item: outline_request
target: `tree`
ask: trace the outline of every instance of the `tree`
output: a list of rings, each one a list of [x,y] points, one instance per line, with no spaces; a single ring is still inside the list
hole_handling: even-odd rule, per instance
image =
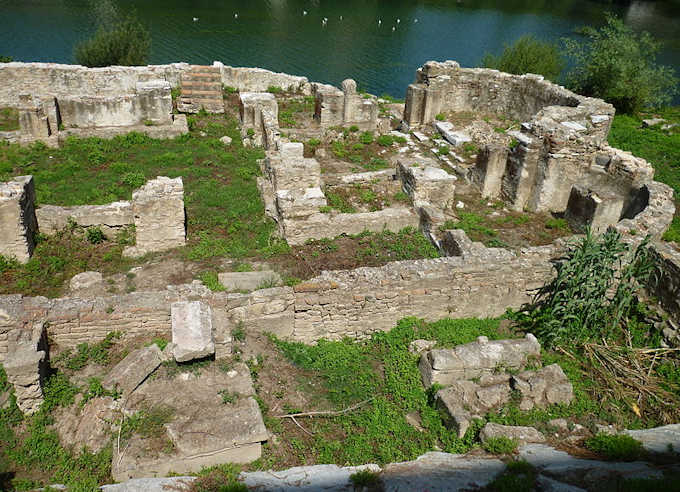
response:
[[[502,54],[497,56],[488,52],[482,59],[483,66],[518,75],[529,73],[539,74],[552,81],[556,81],[565,65],[556,44],[541,41],[530,35],[525,35],[516,40],[512,45],[505,45]]]
[[[76,63],[90,67],[101,67],[115,65],[129,66],[134,65],[143,65],[147,63],[150,51],[151,40],[149,32],[137,19],[135,15],[131,14],[107,28],[101,27],[93,37],[78,44],[73,51]]]
[[[656,57],[661,45],[648,32],[636,33],[621,20],[613,15],[607,15],[607,24],[598,29],[588,27],[580,29],[583,39],[564,39],[566,53],[573,61],[573,67],[567,77],[567,84],[571,89],[584,95],[601,98],[613,104],[621,112],[632,113],[647,107],[657,107],[669,104],[677,90],[678,80],[674,75],[672,68],[657,64]]]
[[[0,55],[0,63],[8,63],[13,61],[13,58],[10,56],[4,56]]]

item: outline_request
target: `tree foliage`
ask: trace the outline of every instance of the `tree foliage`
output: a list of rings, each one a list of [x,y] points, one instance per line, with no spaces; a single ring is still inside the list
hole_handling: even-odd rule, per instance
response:
[[[498,55],[487,53],[481,62],[485,67],[499,70],[504,72],[521,75],[528,73],[539,74],[552,81],[556,81],[564,67],[564,62],[556,44],[542,41],[531,35],[525,35],[516,40],[512,45],[505,45],[502,54]]]
[[[129,66],[146,64],[150,53],[151,40],[149,31],[141,24],[133,13],[107,27],[101,27],[93,37],[78,44],[74,50],[74,57],[77,63],[89,67],[101,67],[115,65]]]
[[[587,27],[579,30],[583,37],[579,39],[565,39],[565,53],[573,60],[574,65],[567,78],[567,84],[571,89],[584,95],[602,98],[611,103],[621,112],[632,113],[647,107],[657,107],[669,104],[678,88],[678,81],[672,68],[660,65],[655,61],[661,45],[648,32],[636,33],[620,19],[612,15],[608,15],[606,24],[598,29]]]
[[[6,56],[0,55],[0,63],[8,63],[13,61],[13,58],[10,56]]]

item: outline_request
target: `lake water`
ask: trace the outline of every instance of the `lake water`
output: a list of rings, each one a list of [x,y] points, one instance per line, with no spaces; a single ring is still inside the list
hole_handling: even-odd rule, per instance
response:
[[[649,2],[639,1],[610,3],[579,0],[542,1],[538,0],[440,0],[424,1],[402,0],[228,0],[218,1],[145,0],[0,0],[0,54],[11,55],[17,60],[71,63],[74,43],[91,35],[113,10],[125,13],[134,7],[153,35],[151,63],[182,61],[199,64],[209,64],[216,59],[233,66],[254,66],[305,76],[311,80],[338,84],[345,78],[355,78],[360,87],[373,93],[403,97],[407,85],[413,81],[416,68],[428,60],[455,59],[465,66],[477,66],[486,51],[498,52],[502,46],[527,32],[549,41],[574,35],[574,29],[585,24],[602,25],[606,11],[613,11],[636,29],[649,31],[666,43],[659,60],[680,72],[680,1],[674,0]]]

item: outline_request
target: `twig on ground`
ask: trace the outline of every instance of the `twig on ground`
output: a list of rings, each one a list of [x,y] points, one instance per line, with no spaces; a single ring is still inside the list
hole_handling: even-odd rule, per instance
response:
[[[338,416],[350,412],[359,408],[369,402],[373,400],[373,398],[370,398],[359,403],[339,411],[319,411],[305,412],[292,414],[280,415],[274,417],[279,418],[289,418],[294,419],[298,417],[313,417],[317,416],[322,417],[327,417]]]

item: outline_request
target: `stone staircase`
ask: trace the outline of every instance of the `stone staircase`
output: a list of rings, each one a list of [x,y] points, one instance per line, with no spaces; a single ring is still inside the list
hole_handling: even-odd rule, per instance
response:
[[[197,113],[202,108],[209,113],[224,113],[224,105],[222,91],[221,73],[219,67],[192,65],[190,71],[182,74],[181,79],[181,94],[178,100],[177,105],[179,111],[185,113]]]

